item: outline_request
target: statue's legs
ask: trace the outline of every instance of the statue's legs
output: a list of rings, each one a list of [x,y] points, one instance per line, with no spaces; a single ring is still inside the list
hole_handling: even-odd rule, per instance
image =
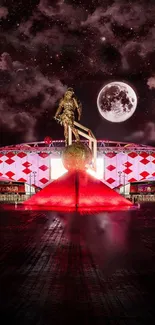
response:
[[[80,138],[78,132],[79,131],[72,126],[71,129],[74,135],[77,142],[80,142]]]
[[[68,144],[68,125],[66,124],[64,124],[64,132],[65,142],[65,146],[69,145]]]

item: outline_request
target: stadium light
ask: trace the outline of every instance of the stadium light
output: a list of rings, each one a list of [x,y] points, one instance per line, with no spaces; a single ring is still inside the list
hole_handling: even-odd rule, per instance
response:
[[[61,158],[52,158],[51,161],[51,179],[54,180],[58,178],[67,172],[67,171],[64,167]],[[87,169],[87,172],[93,176],[99,179],[103,179],[104,171],[104,159],[102,157],[98,157],[100,158],[97,158],[97,163],[96,170],[97,168],[96,172],[94,171],[90,168]]]

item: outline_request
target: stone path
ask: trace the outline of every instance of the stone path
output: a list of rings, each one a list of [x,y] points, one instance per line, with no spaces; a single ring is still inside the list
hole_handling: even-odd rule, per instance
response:
[[[70,244],[64,233],[64,229],[58,219],[53,220],[45,214],[41,213],[17,212],[7,212],[1,211],[0,216],[0,312],[2,324],[42,325],[57,324],[115,324],[128,325],[155,324],[155,224],[154,211],[146,210],[133,214],[129,234],[129,247],[124,267],[116,269],[114,273],[108,276],[95,264],[92,256],[88,250],[84,250],[81,246]]]

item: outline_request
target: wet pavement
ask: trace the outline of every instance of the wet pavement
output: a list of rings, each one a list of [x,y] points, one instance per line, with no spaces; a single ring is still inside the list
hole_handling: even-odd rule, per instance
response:
[[[101,262],[95,256],[94,246],[88,246],[70,243],[62,225],[57,217],[51,217],[49,213],[21,211],[0,211],[0,313],[3,324],[17,324],[27,325],[35,324],[39,325],[60,324],[135,324],[155,324],[155,205],[147,205],[136,211],[132,211],[126,230],[124,232],[124,223],[119,220],[115,220],[115,226],[107,229],[111,229],[106,242],[99,241],[100,248]],[[111,237],[115,244],[109,247],[119,247],[114,253],[113,249],[105,250]],[[90,232],[90,227],[85,224],[85,231]],[[102,256],[106,256],[104,265]],[[107,255],[111,255],[110,263]],[[106,234],[107,230],[102,235],[102,238]],[[109,225],[114,224],[109,220]]]

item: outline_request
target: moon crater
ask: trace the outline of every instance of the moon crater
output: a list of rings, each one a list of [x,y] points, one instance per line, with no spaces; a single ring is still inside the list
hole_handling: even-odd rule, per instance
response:
[[[121,82],[112,82],[103,87],[99,93],[97,100],[97,103],[98,109],[103,118],[104,118],[109,121],[119,123],[117,122],[122,122],[130,118],[134,113],[136,109],[137,105],[137,97],[135,91],[128,84]]]

